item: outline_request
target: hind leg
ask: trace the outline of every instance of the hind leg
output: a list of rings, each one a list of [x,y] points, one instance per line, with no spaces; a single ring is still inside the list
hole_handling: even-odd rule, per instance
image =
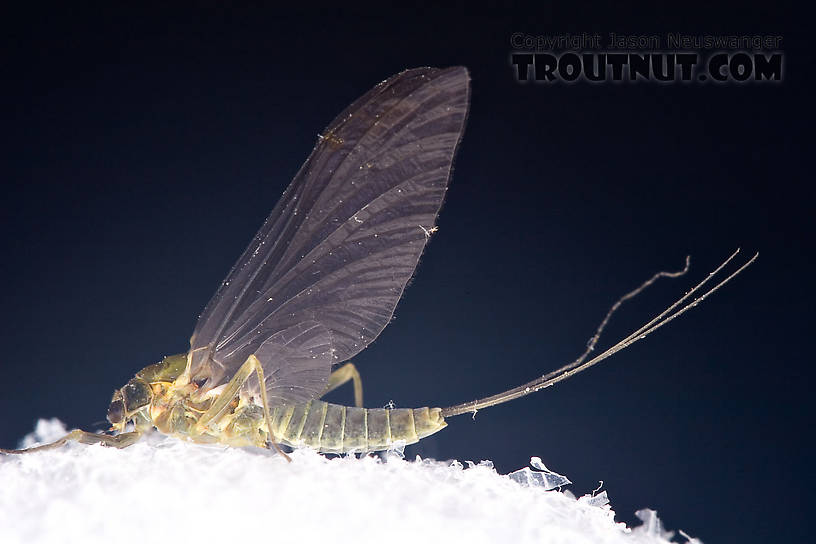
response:
[[[363,394],[361,377],[355,366],[351,363],[347,363],[330,374],[326,388],[320,396],[320,398],[352,379],[354,390],[355,406],[359,408],[363,408]]]

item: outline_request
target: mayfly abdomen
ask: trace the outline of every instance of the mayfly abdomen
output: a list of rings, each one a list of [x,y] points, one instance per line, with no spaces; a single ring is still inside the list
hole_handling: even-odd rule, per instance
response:
[[[369,409],[349,407],[318,401],[312,401],[305,404],[276,407],[272,416],[273,433],[278,441],[293,447],[310,447],[324,453],[370,452],[387,449],[399,443],[412,444],[442,429],[447,425],[438,408],[398,409]]]

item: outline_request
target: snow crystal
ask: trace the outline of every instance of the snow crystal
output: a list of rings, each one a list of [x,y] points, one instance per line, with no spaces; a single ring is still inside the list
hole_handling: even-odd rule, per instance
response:
[[[327,458],[309,450],[294,450],[291,464],[269,450],[192,444],[154,434],[123,450],[77,444],[25,455],[0,456],[0,542],[10,544],[48,542],[192,542],[199,543],[257,541],[343,543],[487,542],[596,544],[667,543],[673,535],[662,527],[653,510],[640,510],[637,515],[645,524],[632,530],[615,520],[606,492],[576,498],[567,491],[552,490],[569,483],[569,479],[547,469],[538,457],[531,460],[532,466],[505,476],[497,473],[491,462],[467,463],[401,459],[399,452],[378,456]],[[52,441],[67,432],[59,420],[41,421],[21,445]]]

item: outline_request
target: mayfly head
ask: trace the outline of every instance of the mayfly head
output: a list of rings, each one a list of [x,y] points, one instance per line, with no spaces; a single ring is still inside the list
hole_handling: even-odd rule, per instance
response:
[[[114,430],[122,432],[127,422],[134,418],[141,412],[150,406],[153,400],[153,392],[149,383],[140,378],[133,378],[123,387],[115,391],[108,409],[107,418]]]

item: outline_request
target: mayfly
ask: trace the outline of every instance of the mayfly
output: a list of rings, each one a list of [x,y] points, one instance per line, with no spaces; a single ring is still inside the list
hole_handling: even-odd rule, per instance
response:
[[[446,408],[363,408],[361,377],[351,361],[332,371],[367,347],[387,325],[435,227],[469,108],[469,74],[462,66],[445,69],[423,68],[407,70],[380,83],[341,113],[318,139],[314,150],[198,318],[187,353],[167,357],[144,369],[114,393],[107,414],[111,435],[75,430],[54,443],[23,450],[0,450],[6,453],[31,452],[75,441],[125,448],[154,427],[162,433],[200,443],[220,443],[232,446],[307,447],[330,453],[379,451],[401,443],[411,444],[446,427],[446,417],[469,413],[546,388],[595,364],[648,335],[704,299],[751,263],[753,258],[701,296],[701,288],[731,260],[733,256],[676,303],[606,351],[586,362],[583,358],[514,389],[486,398]],[[320,398],[348,381],[354,383],[354,407],[323,402]]]

